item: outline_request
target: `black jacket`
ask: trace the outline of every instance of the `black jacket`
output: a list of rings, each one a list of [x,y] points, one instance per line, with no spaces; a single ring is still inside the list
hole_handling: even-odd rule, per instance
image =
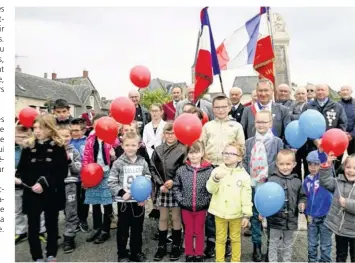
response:
[[[284,189],[285,193],[285,201],[284,205],[279,212],[274,215],[267,218],[268,227],[276,229],[285,230],[298,230],[298,220],[299,212],[298,205],[304,202],[306,207],[306,196],[303,189],[301,180],[299,179],[297,174],[293,174],[286,176],[283,175],[279,172],[275,172],[270,178],[269,176],[268,182],[274,182],[280,185]]]
[[[230,112],[229,111],[229,115],[231,115],[233,119],[234,119],[238,122],[240,123],[244,109],[244,106],[240,103],[237,109],[233,109],[233,106]]]
[[[173,192],[175,198],[181,208],[191,211],[196,211],[207,210],[209,206],[211,195],[207,190],[206,185],[209,178],[213,169],[210,163],[203,163],[200,168],[195,168],[187,164],[183,165],[177,170],[176,175],[174,179]]]
[[[179,142],[178,142],[173,145],[169,146],[165,143],[156,147],[155,151],[154,151],[151,159],[154,170],[152,176],[155,182],[158,186],[163,185],[166,181],[174,179],[178,168],[183,165],[185,158],[187,154],[187,150],[185,146]]]
[[[68,160],[65,148],[55,144],[53,140],[49,140],[41,144],[36,141],[33,147],[27,147],[22,150],[22,154],[17,169],[16,176],[20,178],[25,185],[23,196],[23,213],[26,214],[33,212],[39,213],[45,209],[63,210],[65,207],[65,186],[64,181],[68,174]],[[30,188],[37,183],[41,184],[44,193],[38,194],[33,192]]]

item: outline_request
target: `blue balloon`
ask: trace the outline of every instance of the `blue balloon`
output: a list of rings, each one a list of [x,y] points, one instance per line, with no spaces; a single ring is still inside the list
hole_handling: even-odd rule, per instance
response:
[[[304,111],[300,116],[299,121],[299,126],[304,135],[311,139],[318,139],[322,137],[326,130],[326,122],[324,116],[319,112],[315,110],[311,109]]]
[[[266,182],[257,188],[254,198],[254,201],[256,208],[261,216],[268,217],[273,215],[280,211],[283,206],[285,202],[285,192],[283,188],[278,184],[274,182]]]
[[[133,181],[131,187],[131,192],[132,196],[136,201],[141,202],[146,201],[149,197],[152,191],[152,185],[151,180],[150,180],[144,176],[137,176]]]
[[[288,143],[291,147],[295,149],[299,149],[301,147],[305,144],[307,140],[307,136],[305,136],[299,127],[299,122],[300,121],[296,120],[288,124],[285,130],[285,136]]]

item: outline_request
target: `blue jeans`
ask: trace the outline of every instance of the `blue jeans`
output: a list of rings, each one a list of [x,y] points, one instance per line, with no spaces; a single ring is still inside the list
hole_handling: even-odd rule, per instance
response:
[[[324,223],[326,216],[318,217],[312,218],[310,222],[308,222],[308,262],[332,262],[331,256],[332,242],[332,231],[327,228]],[[318,248],[320,242],[320,260],[318,257]]]
[[[255,192],[255,188],[253,186],[252,191],[252,195],[253,209],[252,207],[253,214],[250,220],[251,222],[252,241],[253,244],[257,245],[261,245],[262,243],[262,233],[263,229],[262,222],[258,219],[259,213],[256,208],[254,201]]]

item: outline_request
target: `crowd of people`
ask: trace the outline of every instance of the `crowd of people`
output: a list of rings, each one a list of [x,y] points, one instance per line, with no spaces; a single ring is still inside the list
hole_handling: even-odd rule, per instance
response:
[[[351,261],[355,262],[355,140],[355,102],[352,98],[352,88],[347,86],[340,88],[341,100],[335,103],[329,96],[329,86],[322,84],[296,88],[295,100],[291,100],[291,88],[285,84],[278,86],[275,93],[272,82],[261,78],[252,94],[252,100],[247,106],[241,103],[243,93],[242,88],[232,87],[228,95],[217,95],[211,102],[204,99],[194,100],[194,84],[187,87],[187,98],[183,100],[183,90],[179,86],[171,89],[172,101],[166,104],[154,103],[147,109],[140,104],[140,93],[132,90],[128,95],[136,107],[135,119],[129,126],[118,123],[119,129],[115,143],[109,145],[95,135],[95,123],[107,114],[93,112],[91,107],[78,118],[71,118],[69,104],[61,98],[56,101],[51,114],[44,111],[35,120],[31,129],[16,123],[15,149],[16,169],[15,179],[16,195],[16,244],[28,239],[32,259],[36,262],[56,262],[59,235],[58,226],[58,215],[63,209],[65,217],[65,229],[63,235],[63,251],[71,254],[76,248],[75,238],[78,231],[89,233],[86,241],[101,244],[109,240],[111,228],[117,228],[117,262],[142,262],[146,260],[142,247],[142,239],[147,203],[151,201],[154,205],[148,216],[158,219],[157,232],[152,238],[157,238],[157,246],[153,261],[163,261],[168,254],[167,245],[171,243],[170,261],[179,261],[184,253],[186,262],[201,262],[208,258],[215,258],[216,262],[225,262],[226,257],[231,257],[231,262],[241,262],[241,234],[251,236],[253,251],[251,257],[252,261],[291,262],[299,215],[306,214],[308,231],[308,262],[346,262],[349,253]],[[324,154],[320,139],[309,140],[299,149],[293,149],[285,138],[285,129],[292,120],[297,120],[301,113],[309,109],[317,110],[323,115],[328,129],[338,128],[346,132],[349,142],[347,157],[335,157],[332,153]],[[257,188],[267,182],[273,182],[280,185],[285,191],[285,202],[280,211],[266,219],[258,213],[254,199]],[[183,113],[196,114],[202,122],[207,114],[209,120],[203,127],[200,139],[189,146],[183,145],[174,134],[173,120]],[[144,176],[151,180],[153,188],[150,200],[138,203],[132,196],[130,188],[136,176]],[[95,162],[102,167],[104,174],[103,179],[96,187],[86,188],[81,184],[80,169]],[[267,253],[263,255],[261,249],[264,227],[267,233]],[[332,241],[334,233],[336,244],[336,258],[332,259]],[[89,206],[92,206],[92,230],[88,225]],[[44,257],[40,242],[46,242],[46,256]],[[114,214],[113,203],[117,203],[118,214]]]

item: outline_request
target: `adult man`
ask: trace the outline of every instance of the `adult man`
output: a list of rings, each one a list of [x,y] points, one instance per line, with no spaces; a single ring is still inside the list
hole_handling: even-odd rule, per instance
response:
[[[139,104],[140,100],[140,93],[136,90],[131,90],[128,95],[129,98],[131,99],[135,106],[136,107],[136,111],[135,120],[137,123],[137,125],[139,130],[140,136],[143,136],[143,130],[145,125],[151,121],[151,117],[149,111],[144,107]]]
[[[183,106],[187,103],[192,103],[195,105],[208,115],[210,121],[214,119],[214,117],[212,109],[212,103],[204,99],[199,99],[195,102],[194,94],[195,88],[195,84],[191,84],[188,88],[187,90],[188,92],[188,98],[177,103],[176,107],[176,111],[175,118],[179,116],[182,112]]]
[[[308,102],[310,102],[314,100],[316,96],[315,91],[315,86],[312,84],[308,83],[306,86],[307,92],[307,98]]]
[[[280,84],[277,89],[277,98],[276,102],[288,108],[292,105],[293,101],[290,99],[291,95],[291,91],[290,87],[286,84]]]
[[[92,128],[92,122],[93,118],[95,115],[95,114],[92,109],[92,106],[88,105],[86,106],[87,112],[83,113],[80,117],[86,121],[86,128],[87,130],[91,130]]]
[[[299,117],[303,110],[303,108],[307,102],[307,91],[305,87],[300,87],[296,89],[295,96],[296,102],[295,100],[289,108],[289,109],[291,116],[291,121],[300,119],[299,118]]]
[[[349,145],[347,151],[349,155],[354,154],[355,150],[355,101],[352,97],[352,87],[348,86],[342,86],[340,90],[341,101],[339,102],[343,107],[345,111],[347,118],[347,126],[346,130],[349,140]]]
[[[334,128],[338,128],[346,132],[347,126],[347,117],[344,109],[342,105],[336,102],[332,101],[329,97],[329,86],[325,84],[319,84],[315,86],[315,92],[316,96],[314,101],[309,102],[304,108],[304,111],[311,109],[319,111],[324,117],[326,122],[326,130]],[[315,139],[314,144],[312,141],[308,141],[309,146],[308,150],[309,152],[316,149],[316,146],[318,146],[319,141]],[[340,167],[341,163],[341,156],[335,164],[335,168],[336,170]]]
[[[171,90],[172,98],[173,100],[163,105],[163,109],[164,113],[163,118],[165,121],[172,121],[175,119],[176,109],[177,104],[182,98],[182,88],[177,86],[178,87],[173,87]]]
[[[243,95],[242,89],[238,87],[232,87],[230,91],[230,100],[232,104],[231,110],[229,113],[236,121],[240,123],[242,114],[243,114],[244,107],[240,102],[241,99]]]
[[[256,89],[254,89],[251,94],[251,101],[245,104],[244,103],[244,107],[247,107],[253,105],[255,102],[256,104],[257,98]]]
[[[291,120],[290,116],[289,111],[286,107],[277,103],[272,102],[273,90],[273,86],[271,82],[267,79],[260,79],[257,85],[256,91],[258,100],[252,105],[244,109],[242,117],[241,122],[240,122],[244,129],[245,135],[245,139],[247,139],[254,136],[255,134],[254,118],[256,113],[261,110],[264,109],[271,111],[273,118],[273,125],[272,130],[275,136],[282,138],[284,137],[284,132],[286,127]]]

